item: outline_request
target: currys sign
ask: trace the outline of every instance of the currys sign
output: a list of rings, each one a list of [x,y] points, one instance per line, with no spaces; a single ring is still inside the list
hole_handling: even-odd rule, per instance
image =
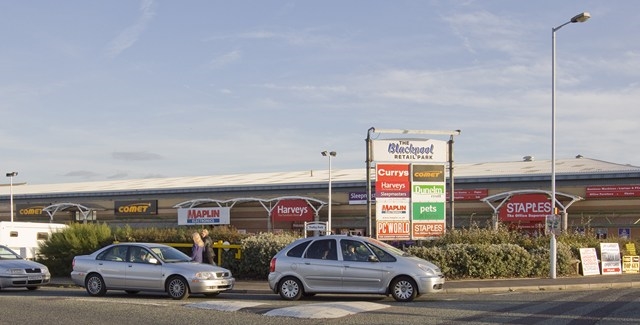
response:
[[[298,199],[291,199],[289,200],[280,200],[275,206],[272,211],[272,216],[274,221],[313,221],[313,212],[309,204],[306,200]]]
[[[375,194],[377,198],[406,198],[410,197],[410,165],[406,164],[379,164],[376,165],[376,181],[375,186],[376,190]]]
[[[526,222],[530,221],[537,222],[544,222],[547,215],[552,215],[552,205],[549,197],[544,194],[522,194],[512,196],[510,200],[500,209],[499,216],[499,220],[504,221],[515,222],[522,221]]]

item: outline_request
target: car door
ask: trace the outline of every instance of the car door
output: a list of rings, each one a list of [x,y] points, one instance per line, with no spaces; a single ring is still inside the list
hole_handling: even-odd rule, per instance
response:
[[[341,239],[340,244],[344,268],[343,273],[342,284],[344,292],[359,292],[376,293],[383,290],[383,273],[382,264],[377,259],[371,260],[371,255],[375,256],[373,252],[365,245],[361,241],[349,239]]]
[[[143,247],[137,246],[130,246],[126,266],[126,289],[139,290],[164,291],[163,268],[161,264],[157,263],[151,263],[157,261],[150,251]],[[154,260],[150,262],[150,258],[154,258]]]
[[[311,243],[307,249],[304,256],[298,272],[310,289],[317,292],[335,292],[340,291],[342,284],[342,262],[337,259],[337,248],[335,239],[319,239]]]
[[[127,246],[114,246],[102,252],[97,256],[95,261],[96,265],[96,271],[100,274],[104,281],[107,288],[119,288],[125,286],[126,268],[126,264],[125,259],[127,250]]]

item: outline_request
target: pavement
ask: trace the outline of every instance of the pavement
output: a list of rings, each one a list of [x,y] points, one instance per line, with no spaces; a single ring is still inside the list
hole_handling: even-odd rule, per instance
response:
[[[634,274],[580,276],[548,278],[491,279],[453,280],[445,281],[443,293],[494,293],[520,291],[541,291],[564,290],[592,290],[607,289],[640,288],[640,273],[632,273]],[[240,293],[264,294],[273,293],[270,289],[267,281],[242,280],[238,280],[231,292]],[[50,282],[50,286],[75,286],[69,277],[53,277]]]

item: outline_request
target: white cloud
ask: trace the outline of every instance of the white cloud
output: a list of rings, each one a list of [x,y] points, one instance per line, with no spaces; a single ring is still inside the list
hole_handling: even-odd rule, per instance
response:
[[[136,22],[132,25],[128,27],[109,43],[106,52],[107,57],[111,58],[115,58],[127,49],[133,46],[147,27],[155,15],[154,4],[154,0],[141,0],[140,12],[141,14]]]

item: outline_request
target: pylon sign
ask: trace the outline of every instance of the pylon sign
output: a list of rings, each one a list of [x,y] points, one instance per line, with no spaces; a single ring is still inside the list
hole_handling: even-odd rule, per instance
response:
[[[373,151],[375,159],[382,162],[376,163],[376,220],[377,238],[383,240],[410,240],[425,239],[442,236],[446,228],[446,182],[445,167],[447,146],[445,141],[429,140],[378,140],[374,141]]]

